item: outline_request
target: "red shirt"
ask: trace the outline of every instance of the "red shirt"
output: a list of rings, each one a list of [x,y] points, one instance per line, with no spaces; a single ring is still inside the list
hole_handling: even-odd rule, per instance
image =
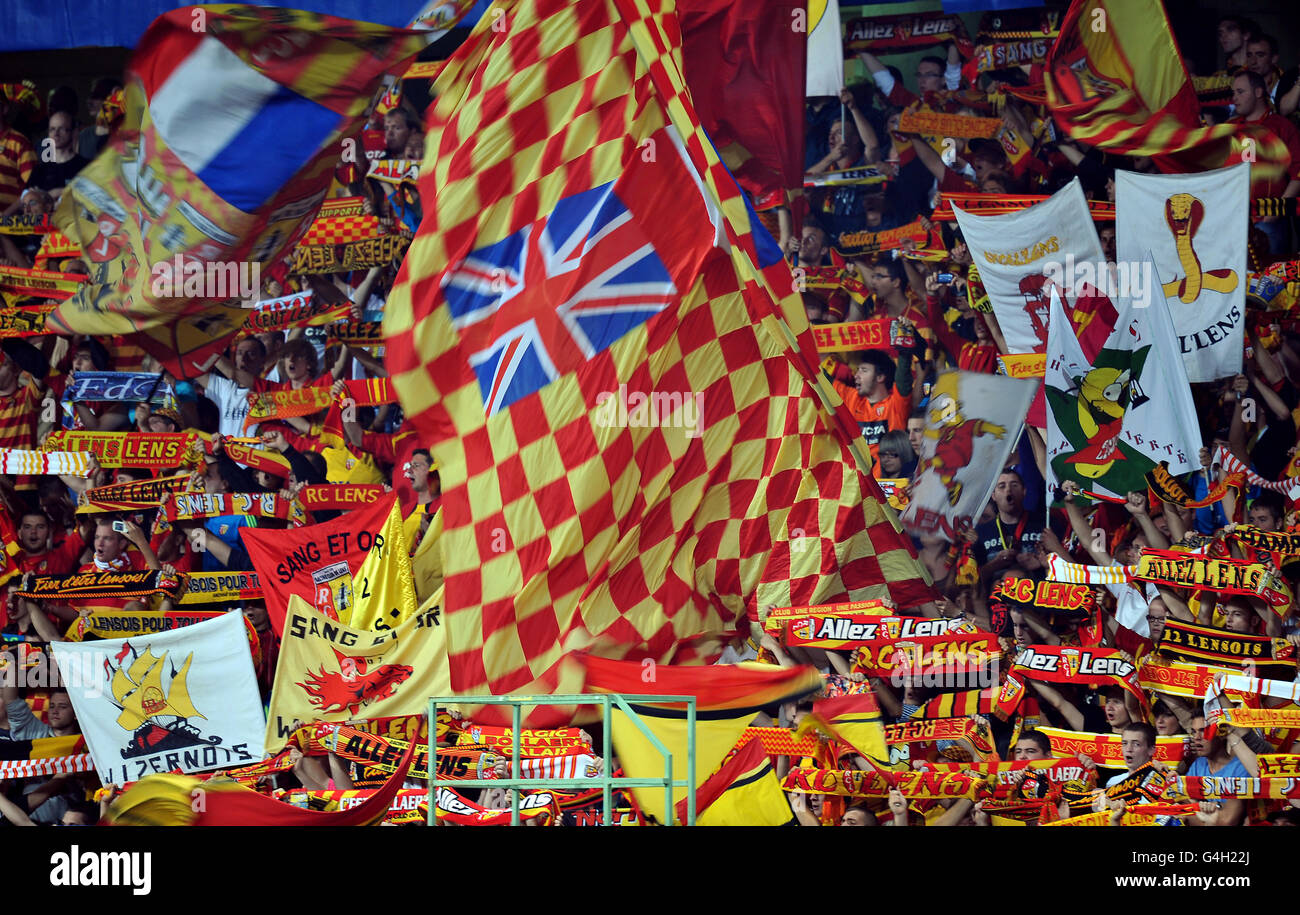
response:
[[[1276,197],[1281,196],[1290,180],[1300,178],[1300,131],[1286,118],[1274,112],[1270,112],[1262,118],[1252,121],[1248,121],[1240,117],[1231,118],[1229,123],[1257,125],[1271,131],[1286,147],[1290,154],[1290,161],[1283,176],[1274,178],[1259,177],[1252,180],[1251,191],[1252,197]]]
[[[23,572],[31,572],[44,576],[57,576],[71,574],[86,543],[79,532],[73,532],[60,544],[42,553],[32,554],[24,550],[16,557]]]

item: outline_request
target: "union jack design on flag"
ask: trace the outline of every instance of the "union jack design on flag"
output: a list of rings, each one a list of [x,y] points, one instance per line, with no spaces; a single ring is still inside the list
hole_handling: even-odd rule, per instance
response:
[[[682,665],[713,661],[765,607],[889,597],[904,608],[932,599],[934,592],[852,440],[857,431],[842,404],[819,386],[817,352],[792,277],[701,128],[681,75],[681,29],[667,0],[503,0],[447,62],[436,85],[419,188],[428,208],[385,309],[386,360],[403,408],[441,467],[448,670],[454,694],[581,692],[583,669],[564,663],[578,653]],[[678,401],[667,422],[612,422],[601,406],[614,391]],[[530,728],[573,721],[573,709],[539,707],[528,714]],[[488,724],[505,723],[497,706],[468,712]]]
[[[609,183],[561,200],[552,214],[496,243],[473,251],[459,268],[448,272],[444,294],[482,388],[486,412],[489,416],[571,371],[671,303],[678,291],[654,248]]]

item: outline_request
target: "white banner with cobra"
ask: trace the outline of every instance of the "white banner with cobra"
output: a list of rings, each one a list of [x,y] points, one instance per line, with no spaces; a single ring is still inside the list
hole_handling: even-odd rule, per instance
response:
[[[1150,251],[1161,289],[1169,306],[1189,381],[1208,382],[1239,373],[1242,368],[1250,194],[1250,164],[1242,163],[1231,167],[1192,174],[1141,174],[1120,170],[1116,171],[1117,254],[1120,262],[1141,262]]]

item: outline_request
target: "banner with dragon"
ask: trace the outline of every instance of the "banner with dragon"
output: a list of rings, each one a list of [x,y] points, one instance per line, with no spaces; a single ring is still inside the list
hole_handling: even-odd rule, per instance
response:
[[[196,772],[248,764],[263,758],[264,715],[242,614],[237,611],[168,632],[86,642],[58,642],[50,644],[100,777],[104,784],[133,782],[151,773]]]
[[[353,719],[425,714],[428,697],[451,694],[444,630],[440,608],[429,601],[414,615],[393,628],[379,631],[355,628],[320,613],[299,595],[290,596],[266,728],[266,751],[279,752],[294,729],[294,722],[344,722]]]

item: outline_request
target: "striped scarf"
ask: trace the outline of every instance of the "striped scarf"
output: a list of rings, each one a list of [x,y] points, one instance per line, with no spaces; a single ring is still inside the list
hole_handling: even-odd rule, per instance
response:
[[[67,451],[42,451],[0,448],[0,473],[18,475],[58,475],[65,474],[83,477],[88,475],[88,453]]]
[[[1077,584],[1091,584],[1096,585],[1129,583],[1137,567],[1116,565],[1108,566],[1087,565],[1070,562],[1054,552],[1047,557],[1047,578],[1053,581]]]
[[[1224,447],[1220,446],[1216,452],[1215,461],[1220,464],[1227,473],[1232,474],[1243,473],[1250,484],[1269,490],[1282,493],[1290,499],[1296,498],[1300,485],[1295,480],[1291,479],[1276,481],[1267,481],[1256,473],[1246,464]]]

